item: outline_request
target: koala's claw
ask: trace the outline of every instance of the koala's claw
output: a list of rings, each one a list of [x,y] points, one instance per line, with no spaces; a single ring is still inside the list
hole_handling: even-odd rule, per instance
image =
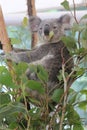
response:
[[[31,70],[29,69],[27,69],[26,73],[26,77],[27,76],[29,80],[37,80],[38,78],[36,73],[35,72],[31,72]]]

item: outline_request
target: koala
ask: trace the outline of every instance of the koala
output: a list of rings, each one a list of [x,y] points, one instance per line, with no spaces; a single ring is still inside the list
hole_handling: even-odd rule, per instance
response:
[[[57,19],[49,19],[41,20],[39,17],[35,16],[30,17],[29,20],[30,25],[32,33],[37,32],[39,38],[40,44],[41,42],[40,46],[36,46],[36,47],[30,50],[21,51],[17,52],[13,51],[9,53],[6,57],[9,60],[11,60],[17,63],[22,62],[27,62],[30,66],[30,64],[37,65],[41,65],[47,70],[49,77],[49,83],[55,83],[59,82],[57,76],[62,68],[62,63],[64,62],[68,63],[66,65],[66,72],[70,72],[73,66],[73,61],[69,53],[69,52],[64,44],[61,40],[61,37],[66,34],[64,34],[64,30],[69,29],[70,27],[70,16],[66,14]],[[26,74],[28,78],[28,79],[32,79],[37,80],[37,75],[31,72],[30,73],[30,69],[27,69]],[[65,62],[68,61],[70,59],[71,58],[70,62]]]

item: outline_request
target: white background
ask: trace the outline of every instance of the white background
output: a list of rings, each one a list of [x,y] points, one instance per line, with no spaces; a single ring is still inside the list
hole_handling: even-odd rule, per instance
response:
[[[26,15],[27,17],[27,7],[26,3],[27,5],[27,0],[0,0],[0,3],[3,13],[6,25],[20,25],[21,23],[21,22]],[[47,17],[45,18],[50,17],[48,18],[57,16],[58,18],[58,15],[61,15],[61,13],[55,14],[53,13],[52,15],[52,12],[48,14],[46,13],[40,13],[40,11],[44,10],[42,9],[57,8],[62,7],[60,3],[64,1],[65,0],[35,0],[35,3],[37,11],[37,15],[43,17],[43,18]],[[87,0],[74,0],[75,1],[75,5],[76,4],[83,2],[83,3],[86,2],[87,4]],[[69,0],[68,0],[71,6],[73,4],[73,0]],[[81,12],[81,16],[83,15]]]
[[[0,4],[4,13],[12,13],[13,12],[14,13],[19,12],[23,12],[27,10],[26,4],[26,0],[0,0]],[[38,9],[42,9],[52,7],[57,7],[61,5],[59,4],[65,0],[35,0],[37,10]],[[79,0],[75,0],[75,4],[76,2],[77,4],[82,2],[83,1],[83,2],[87,1],[87,0]],[[74,0],[68,0],[71,5],[73,1]]]

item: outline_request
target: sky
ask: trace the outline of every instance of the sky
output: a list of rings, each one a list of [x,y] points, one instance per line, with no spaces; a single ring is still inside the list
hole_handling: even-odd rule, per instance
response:
[[[5,13],[9,13],[22,12],[27,10],[26,4],[26,0],[0,0],[0,4],[2,8],[4,14]],[[38,9],[42,9],[52,7],[57,7],[61,4],[60,3],[64,1],[65,0],[35,0],[36,4],[36,8]],[[85,0],[75,0],[75,3],[79,3],[80,2]],[[71,5],[73,0],[67,0],[70,2]]]

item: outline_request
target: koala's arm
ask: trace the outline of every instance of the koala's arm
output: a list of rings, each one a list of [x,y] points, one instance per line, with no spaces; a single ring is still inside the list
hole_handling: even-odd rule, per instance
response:
[[[41,59],[48,54],[49,50],[44,47],[46,46],[42,46],[38,47],[34,49],[28,51],[16,52],[13,51],[5,55],[5,59],[10,60],[17,63],[21,62],[25,62],[30,63]]]

